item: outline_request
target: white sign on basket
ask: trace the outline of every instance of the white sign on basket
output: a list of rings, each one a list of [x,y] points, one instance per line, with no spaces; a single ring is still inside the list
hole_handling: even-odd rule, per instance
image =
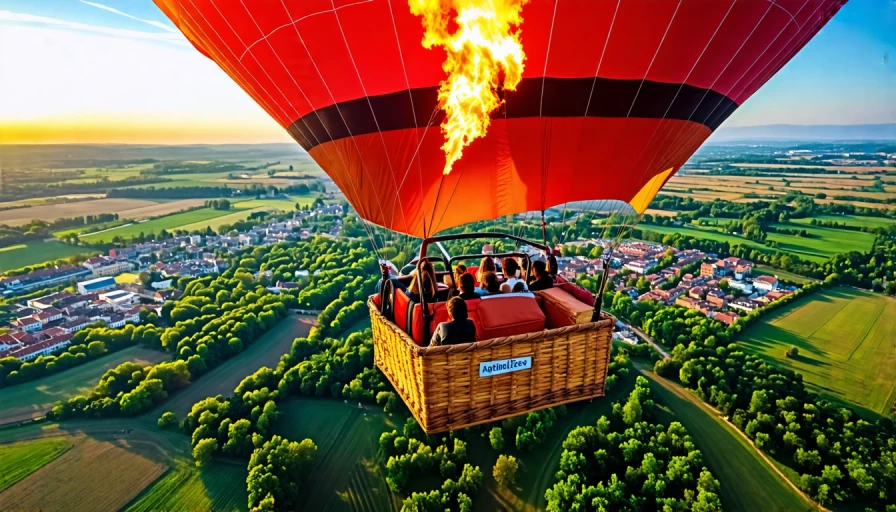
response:
[[[514,358],[510,359],[484,362],[480,363],[479,372],[479,377],[489,377],[502,374],[532,369],[532,356]]]

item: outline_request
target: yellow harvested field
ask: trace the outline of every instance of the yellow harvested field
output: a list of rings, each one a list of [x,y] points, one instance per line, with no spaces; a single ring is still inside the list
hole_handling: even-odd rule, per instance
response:
[[[866,202],[842,200],[824,199],[815,199],[815,202],[820,203],[825,203],[848,204],[858,207],[887,210],[896,209],[896,204],[876,203],[870,203]]]
[[[851,173],[862,174],[860,173],[894,171],[896,168],[888,166],[847,166],[825,165],[800,165],[799,168],[833,170]],[[765,168],[775,169],[796,167],[795,165],[789,164],[764,164],[742,163],[735,163],[731,166],[746,168],[754,168],[758,169]]]
[[[198,198],[200,199],[185,199],[153,204],[134,208],[118,212],[121,218],[132,219],[155,217],[172,213],[199,206],[203,206],[208,199]]]
[[[644,212],[647,214],[657,216],[667,216],[672,217],[676,216],[679,212],[669,210],[653,209],[648,209]]]
[[[109,213],[120,213],[129,210],[147,207],[160,207],[159,203],[142,199],[110,198],[29,207],[10,210],[0,211],[0,224],[5,224],[13,226],[28,224],[32,219],[40,219],[48,222],[57,219],[83,216],[92,214]]]
[[[100,512],[105,511],[114,512],[121,509],[166,471],[166,467],[109,442],[100,441],[90,438],[81,438],[75,447],[0,494],[3,510],[32,511]]]

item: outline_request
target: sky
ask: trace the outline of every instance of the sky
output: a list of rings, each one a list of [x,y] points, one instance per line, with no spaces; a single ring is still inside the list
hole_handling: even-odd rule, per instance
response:
[[[150,0],[0,0],[0,143],[136,143],[159,144],[288,142],[292,139],[221,70],[192,47]],[[770,124],[855,124],[896,122],[896,0],[853,0],[782,70],[731,117],[724,126],[746,126]]]

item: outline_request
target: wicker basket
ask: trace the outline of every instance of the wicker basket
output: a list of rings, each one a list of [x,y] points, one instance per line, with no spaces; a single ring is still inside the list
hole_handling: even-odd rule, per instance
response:
[[[598,322],[574,325],[525,334],[451,346],[420,347],[402,330],[380,313],[371,299],[368,303],[371,312],[376,364],[387,377],[426,433],[437,433],[494,421],[536,410],[571,402],[603,396],[610,354],[611,339],[615,318],[604,312]],[[529,361],[526,370],[480,377],[480,363],[511,360]]]

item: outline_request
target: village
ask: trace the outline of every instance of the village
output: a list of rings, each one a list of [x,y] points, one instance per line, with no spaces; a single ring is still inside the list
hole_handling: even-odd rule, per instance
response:
[[[247,247],[306,239],[315,234],[314,217],[322,214],[340,216],[344,213],[341,204],[319,205],[310,211],[295,211],[285,220],[279,219],[257,225],[243,232],[209,236],[194,234],[110,249],[107,255],[92,256],[80,265],[64,265],[0,279],[0,295],[11,296],[29,291],[68,285],[71,290],[65,289],[11,304],[13,318],[9,323],[7,332],[0,335],[0,358],[9,356],[28,361],[58,352],[69,346],[75,333],[91,325],[100,324],[112,328],[141,323],[150,312],[159,315],[164,301],[178,298],[183,292],[173,285],[176,278],[217,275],[229,266],[227,258]],[[115,277],[134,272],[149,276],[148,282],[121,282]],[[332,228],[321,234],[337,237],[342,224],[337,217]],[[284,283],[285,288],[295,283]]]
[[[565,245],[579,247],[589,255],[571,255],[576,249],[562,251],[569,255],[558,257],[558,271],[570,281],[599,275],[603,270],[603,260],[609,256],[609,284],[615,291],[627,294],[635,301],[653,300],[668,305],[674,305],[698,311],[709,318],[730,325],[742,316],[794,292],[799,287],[781,283],[776,276],[753,275],[754,263],[740,258],[706,253],[694,249],[682,250],[660,244],[627,240],[611,251],[613,243],[607,240],[594,239],[585,241],[580,240]],[[620,321],[615,338],[631,344],[638,344],[638,337]]]

